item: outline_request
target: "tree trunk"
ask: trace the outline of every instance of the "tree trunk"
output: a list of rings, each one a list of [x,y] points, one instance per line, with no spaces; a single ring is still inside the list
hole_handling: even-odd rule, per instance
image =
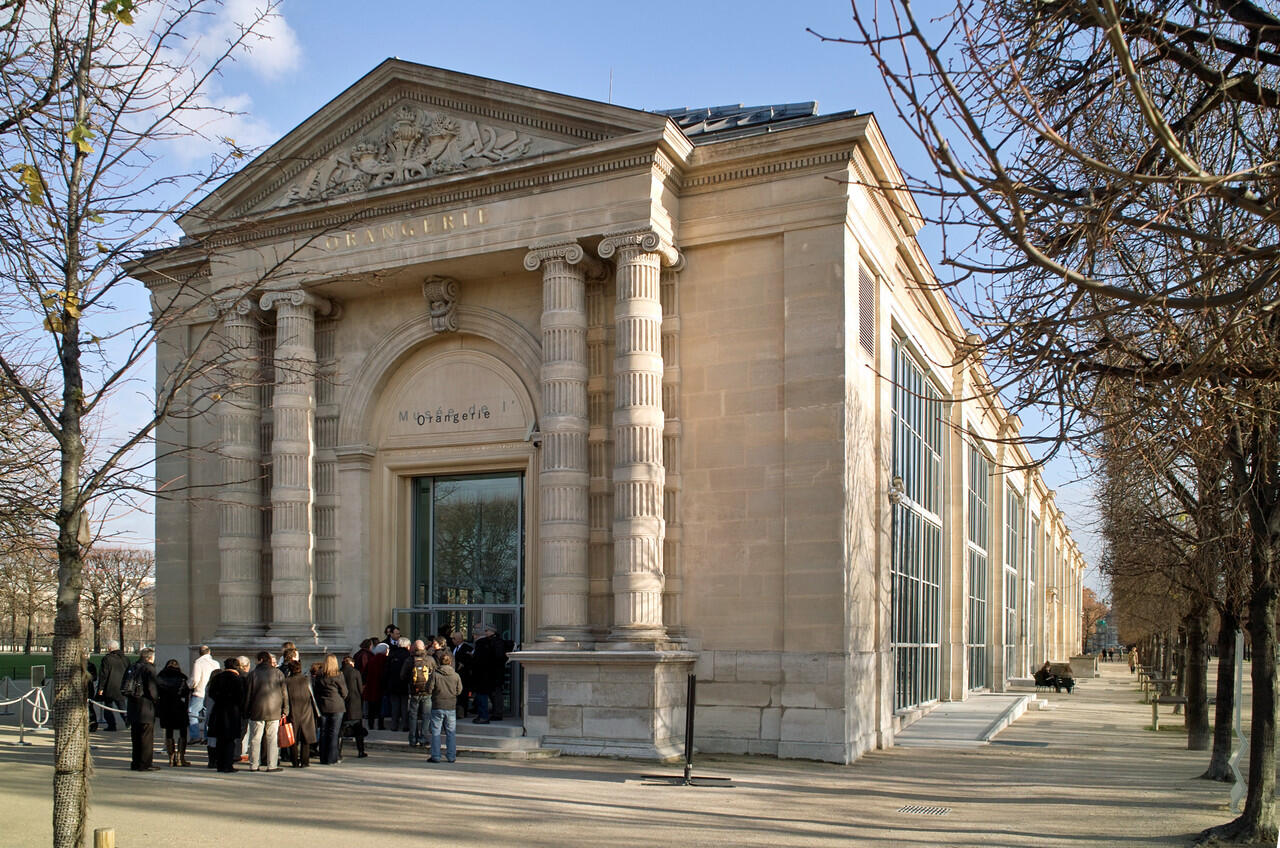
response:
[[[1277,845],[1277,825],[1275,814],[1276,773],[1275,740],[1276,718],[1276,633],[1277,591],[1273,577],[1272,560],[1276,552],[1269,544],[1262,550],[1263,543],[1259,542],[1254,550],[1254,576],[1249,608],[1249,630],[1253,660],[1251,677],[1252,697],[1248,790],[1245,807],[1241,815],[1227,824],[1204,831],[1199,837],[1198,844]]]
[[[1233,783],[1233,776],[1228,766],[1233,744],[1234,686],[1236,655],[1236,633],[1239,623],[1234,615],[1220,610],[1220,628],[1217,639],[1218,667],[1212,755],[1208,767],[1200,778]]]
[[[1185,661],[1182,679],[1184,693],[1186,698],[1185,723],[1188,733],[1187,750],[1209,750],[1211,736],[1208,719],[1207,696],[1207,648],[1208,604],[1198,602],[1185,620],[1186,646],[1184,654]]]
[[[33,620],[31,615],[27,615],[26,620],[24,647],[23,654],[28,655],[32,654],[33,644]]]

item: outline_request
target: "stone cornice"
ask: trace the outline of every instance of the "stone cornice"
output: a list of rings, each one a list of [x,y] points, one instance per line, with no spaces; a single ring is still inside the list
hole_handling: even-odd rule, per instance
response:
[[[325,233],[366,224],[380,218],[413,214],[433,209],[475,204],[506,194],[518,196],[568,183],[620,173],[654,168],[659,153],[653,148],[641,151],[629,150],[607,158],[572,156],[577,150],[530,160],[520,160],[480,172],[465,173],[425,184],[415,184],[391,191],[376,200],[363,196],[357,205],[333,201],[311,205],[307,208],[289,207],[285,214],[265,215],[249,224],[209,234],[205,238],[210,247],[223,247],[254,242],[277,240],[309,234],[319,237]]]
[[[571,265],[582,265],[586,279],[594,281],[603,280],[607,274],[607,269],[601,262],[586,254],[582,246],[575,241],[550,241],[546,242],[535,242],[523,259],[523,264],[527,271],[535,271],[548,259],[560,259]]]
[[[839,163],[846,163],[853,157],[853,147],[847,147],[842,149],[831,151],[812,152],[802,155],[768,161],[752,160],[713,170],[698,170],[686,174],[682,182],[682,187],[685,191],[710,190],[725,184],[766,180],[775,178],[779,175],[791,172],[823,167]]]

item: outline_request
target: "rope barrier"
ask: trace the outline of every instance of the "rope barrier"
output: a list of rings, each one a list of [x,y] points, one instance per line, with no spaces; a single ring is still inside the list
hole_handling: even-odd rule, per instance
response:
[[[51,717],[51,709],[44,691],[43,687],[33,687],[17,698],[8,700],[0,701],[0,706],[8,706],[21,703],[30,704],[30,717],[35,726],[31,730],[44,730]],[[20,744],[26,744],[25,739],[26,728],[24,711],[20,707],[19,714]],[[8,687],[6,682],[6,692]]]

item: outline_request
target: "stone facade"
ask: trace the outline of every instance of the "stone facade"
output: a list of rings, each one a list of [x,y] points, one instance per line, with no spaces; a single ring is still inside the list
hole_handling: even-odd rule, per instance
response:
[[[893,741],[895,731],[934,704],[1027,675],[1034,664],[1078,652],[1081,558],[1047,487],[1026,465],[1017,419],[982,394],[982,364],[956,360],[962,330],[913,236],[921,221],[908,195],[884,188],[901,180],[872,116],[781,110],[760,122],[695,123],[389,59],[185,215],[185,243],[134,266],[164,318],[159,380],[192,357],[206,367],[161,431],[157,475],[175,494],[157,508],[157,634],[164,656],[207,641],[229,651],[300,642],[305,652],[348,651],[394,616],[409,631],[500,622],[518,649],[515,704],[528,734],[570,752],[670,758],[683,747],[686,676],[698,676],[697,743],[701,749],[847,762]],[[989,458],[989,503],[973,501],[969,451]],[[981,547],[966,528],[979,505],[991,531]],[[463,535],[485,551],[464,561],[456,543]],[[498,479],[509,501],[481,503]]]

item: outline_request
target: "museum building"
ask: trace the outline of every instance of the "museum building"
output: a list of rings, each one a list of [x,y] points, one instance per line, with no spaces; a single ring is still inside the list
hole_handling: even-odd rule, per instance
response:
[[[299,644],[305,653],[346,652],[393,620],[411,637],[493,623],[513,644],[505,708],[531,737],[566,752],[667,758],[683,746],[686,678],[698,675],[698,748],[850,763],[937,703],[1004,688],[1042,662],[1079,652],[1082,555],[1018,436],[1021,425],[987,389],[982,363],[956,355],[965,333],[913,236],[923,223],[872,114],[818,114],[815,103],[645,112],[391,59],[384,62],[199,202],[181,220],[182,242],[135,263],[161,327],[157,372],[159,390],[190,376],[158,437],[156,620],[159,656],[183,656],[204,641],[220,654]]]

